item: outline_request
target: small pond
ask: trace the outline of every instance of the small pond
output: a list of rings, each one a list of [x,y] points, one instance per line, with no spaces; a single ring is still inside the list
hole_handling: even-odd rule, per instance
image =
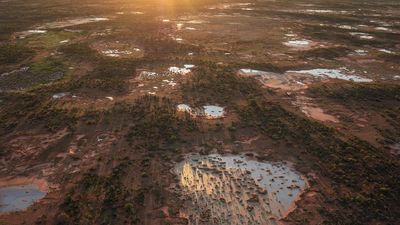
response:
[[[307,186],[305,179],[293,169],[284,163],[262,162],[240,155],[236,156],[232,155],[225,156],[217,154],[209,155],[190,155],[186,156],[185,160],[177,164],[174,168],[174,173],[178,176],[179,184],[174,190],[180,194],[185,202],[182,208],[181,214],[186,216],[189,220],[189,224],[201,225],[206,224],[249,225],[259,224],[268,225],[276,224],[277,220],[286,216],[295,206],[295,202]]]
[[[0,213],[10,212],[22,210],[25,210],[35,202],[43,198],[47,194],[41,191],[37,185],[33,184],[28,185],[21,185],[5,187],[0,188]]]

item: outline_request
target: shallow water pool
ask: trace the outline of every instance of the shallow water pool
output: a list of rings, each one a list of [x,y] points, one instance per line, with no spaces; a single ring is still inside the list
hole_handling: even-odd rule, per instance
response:
[[[178,176],[179,182],[179,188],[176,190],[183,196],[185,203],[181,213],[189,219],[189,224],[217,224],[246,225],[261,224],[265,225],[274,224],[294,208],[295,202],[306,187],[306,182],[301,175],[283,163],[260,162],[245,156],[236,156],[232,155],[224,156],[217,154],[209,155],[188,155],[185,160],[175,166],[174,173]]]
[[[43,198],[47,194],[41,191],[38,186],[33,184],[27,185],[22,185],[6,187],[0,188],[0,213],[18,211],[27,209],[31,205],[35,202]]]

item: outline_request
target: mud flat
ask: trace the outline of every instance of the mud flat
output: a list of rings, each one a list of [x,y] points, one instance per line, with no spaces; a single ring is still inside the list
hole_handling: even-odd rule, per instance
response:
[[[339,121],[336,117],[325,112],[325,111],[312,101],[312,99],[301,95],[297,96],[296,95],[296,100],[292,102],[292,104],[298,107],[305,115],[314,119],[317,120],[325,122],[331,122],[338,123]]]
[[[267,225],[272,224],[276,224],[278,220],[283,218],[294,209],[296,201],[307,187],[307,182],[302,176],[284,163],[260,162],[245,156],[240,156],[212,154],[210,155],[190,155],[186,156],[185,160],[179,163],[174,167],[173,172],[178,176],[179,184],[174,190],[178,192],[185,201],[181,214],[188,218],[190,224],[223,224],[246,225],[262,224]]]

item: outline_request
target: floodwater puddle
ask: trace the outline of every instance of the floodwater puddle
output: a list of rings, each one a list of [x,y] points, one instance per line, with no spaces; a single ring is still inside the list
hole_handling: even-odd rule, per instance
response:
[[[71,94],[68,92],[60,92],[62,93],[57,93],[52,96],[53,99],[60,99],[68,96]]]
[[[163,82],[169,83],[171,86],[175,86],[176,82],[169,80],[164,79],[175,75],[186,75],[192,72],[191,69],[195,67],[195,65],[190,64],[186,64],[182,67],[174,66],[167,67],[169,68],[165,71],[157,72],[153,71],[141,70],[137,78],[139,80],[149,80],[159,78],[164,78]]]
[[[385,27],[375,27],[375,30],[382,31],[393,31],[389,28]]]
[[[0,74],[0,77],[2,77],[18,73],[22,73],[26,72],[31,68],[29,67],[23,67],[19,69],[18,69],[8,72]]]
[[[344,72],[345,68],[341,69],[313,69],[309,70],[291,71],[287,71],[287,73],[291,73],[302,74],[310,75],[316,77],[328,78],[333,79],[338,79],[356,82],[371,82],[374,80],[366,78],[365,78],[355,75],[350,75]]]
[[[183,42],[183,38],[179,37],[172,37],[172,39],[179,43]]]
[[[223,117],[225,112],[224,113],[224,108],[219,106],[211,105],[205,105],[207,106],[203,106],[204,112],[204,116],[209,119],[217,118],[221,118]]]
[[[148,71],[140,71],[139,76],[138,74],[138,79],[141,80],[154,79],[160,76],[161,76],[163,75],[156,72]]]
[[[210,155],[190,155],[186,156],[185,160],[179,163],[174,167],[173,172],[178,176],[179,184],[174,190],[178,192],[185,201],[181,214],[186,216],[189,220],[189,224],[199,225],[208,224],[252,225],[257,224],[269,225],[276,224],[278,220],[287,216],[295,207],[295,203],[308,185],[306,180],[297,172],[282,162],[277,163],[271,162],[260,162],[245,156],[241,156],[212,154]]]
[[[182,29],[184,25],[183,23],[177,23],[176,26],[177,30],[182,30]]]
[[[182,80],[186,79],[188,74],[192,73],[192,68],[195,68],[196,66],[192,64],[185,64],[181,66],[172,65],[172,66],[161,68],[152,68],[155,70],[139,69],[137,71],[137,76],[130,80],[134,88],[131,93],[137,92],[144,93],[151,95],[155,95],[159,93],[170,93],[178,89],[175,88],[181,84]]]
[[[246,69],[240,69],[238,73],[243,76],[253,77],[254,76],[259,76],[268,75],[271,73],[264,71],[259,70],[244,68]]]
[[[184,68],[189,69],[195,68],[195,65],[191,64],[186,64],[185,63]]]
[[[192,110],[192,109],[189,105],[185,104],[181,104],[177,105],[177,110],[180,112],[186,112],[190,113]]]
[[[173,81],[174,80],[170,80],[164,79],[166,80],[163,80],[164,85],[163,83],[161,86],[169,85],[167,86],[172,86],[173,87],[177,85],[177,82]]]
[[[369,40],[374,39],[374,36],[371,35],[367,33],[359,32],[350,32],[350,35],[358,37],[360,39]]]
[[[368,55],[368,50],[358,49],[354,51],[356,53],[354,54],[360,56],[364,56]],[[354,55],[353,53],[352,55]]]
[[[180,104],[178,105],[177,106],[177,111],[180,112],[186,112],[193,116],[194,117],[203,117],[207,119],[214,119],[223,118],[225,115],[225,109],[222,107],[214,105],[207,105],[200,107],[193,108],[186,104]]]
[[[279,89],[289,91],[295,91],[302,90],[308,88],[308,85],[316,82],[316,79],[338,79],[356,82],[372,82],[372,79],[366,78],[356,75],[350,75],[346,73],[347,69],[345,68],[338,69],[315,69],[307,70],[291,71],[287,71],[281,74],[279,73],[270,72],[252,69],[241,69],[236,73],[240,76],[245,77],[253,77],[263,84],[266,87]]]
[[[396,53],[390,50],[384,49],[380,49],[377,51],[382,52],[388,54],[394,54]]]
[[[135,15],[143,15],[146,13],[139,11],[133,11],[131,12],[130,13],[130,14]]]
[[[15,178],[13,179],[0,181],[0,213],[5,213],[18,211],[25,210],[34,203],[45,197],[47,193],[49,188],[49,184],[44,180],[35,179],[29,178]]]
[[[297,34],[292,33],[288,33],[284,35],[287,37],[297,37]]]
[[[42,34],[47,33],[48,28],[49,29],[57,29],[69,27],[79,25],[96,22],[104,21],[108,21],[109,19],[110,18],[96,17],[91,17],[87,18],[82,18],[70,19],[62,21],[58,21],[46,23],[42,25],[38,26],[33,29],[25,31],[15,33],[15,36],[21,39],[23,39],[29,36],[36,34]]]
[[[351,13],[351,12],[344,10],[338,11],[338,10],[322,9],[308,9],[301,12],[303,12],[313,14],[347,14]]]
[[[247,7],[252,5],[252,3],[223,3],[207,8],[210,10],[219,10],[236,9],[240,9],[245,10],[250,9]]]
[[[137,46],[129,43],[119,42],[121,41],[116,41],[114,42],[99,42],[91,45],[91,47],[101,54],[108,57],[112,57],[131,58],[142,58],[144,55],[144,51]]]
[[[108,21],[109,19],[110,18],[100,17],[91,17],[87,18],[81,18],[71,19],[62,21],[58,21],[42,24],[44,25],[37,27],[40,29],[57,29],[62,28],[79,25],[90,23],[105,21]]]
[[[41,29],[32,29],[34,30],[30,30],[19,32],[17,32],[15,36],[16,36],[20,39],[23,39],[29,36],[36,34],[43,34],[47,33],[47,30]]]
[[[311,47],[312,43],[310,40],[302,39],[304,40],[290,40],[283,43],[285,45],[292,48],[307,48]]]
[[[71,41],[67,39],[65,40],[63,40],[58,43],[62,44],[69,43]]]
[[[348,30],[354,30],[358,29],[354,27],[349,25],[337,25],[339,26],[335,26],[338,28]]]
[[[0,213],[9,212],[24,210],[37,201],[44,197],[46,193],[41,191],[35,184],[31,184],[29,185],[23,185],[0,188]]]
[[[201,20],[200,19],[196,20],[190,20],[185,23],[192,24],[200,24],[209,23],[209,22],[205,20]]]
[[[127,50],[110,49],[108,50],[104,50],[100,52],[106,56],[113,57],[126,57],[132,55],[132,52]]]
[[[238,75],[244,77],[253,77],[260,82],[263,86],[271,88],[275,88],[290,91],[295,91],[305,89],[309,86],[306,85],[313,81],[309,78],[304,76],[300,76],[296,74],[286,74],[288,73],[281,74],[277,73],[258,70],[250,69],[241,69],[238,71]]]
[[[173,67],[169,67],[168,70],[169,72],[174,74],[185,75],[191,72],[191,70],[189,68],[192,68],[189,66],[189,67],[188,69],[186,66],[182,67],[178,67],[174,66]]]

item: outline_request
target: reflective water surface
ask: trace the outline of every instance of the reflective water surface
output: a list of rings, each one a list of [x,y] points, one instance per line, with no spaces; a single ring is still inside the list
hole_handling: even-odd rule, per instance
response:
[[[24,210],[37,201],[44,197],[46,193],[41,191],[37,185],[33,184],[27,185],[22,185],[6,187],[0,188],[0,213],[7,212],[11,212],[15,211]]]
[[[205,155],[207,156],[195,155],[189,155],[183,162],[179,163],[175,166],[174,171],[179,179],[179,187],[177,190],[183,197],[185,201],[181,214],[188,217],[190,224],[235,224],[233,225],[275,224],[277,220],[283,217],[294,208],[296,200],[307,186],[306,182],[301,175],[283,163],[260,162],[243,156],[224,156],[217,154]]]

